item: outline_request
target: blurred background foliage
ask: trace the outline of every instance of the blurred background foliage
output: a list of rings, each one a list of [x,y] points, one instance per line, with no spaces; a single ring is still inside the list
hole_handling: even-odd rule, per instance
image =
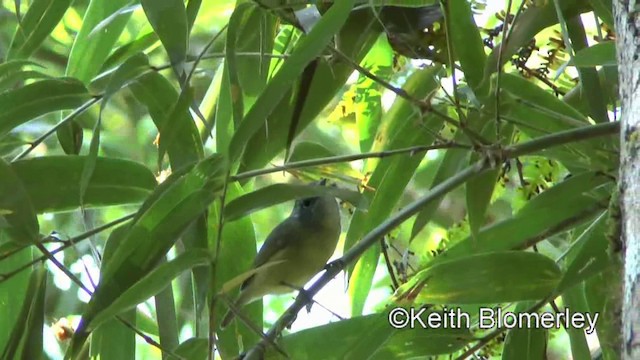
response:
[[[0,216],[0,344],[5,358],[61,358],[65,355],[110,358],[207,358],[208,335],[215,332],[215,357],[230,358],[251,347],[260,337],[242,324],[219,333],[213,326],[227,306],[216,295],[226,281],[246,271],[263,239],[291,210],[291,193],[267,193],[255,201],[219,231],[221,196],[224,187],[227,203],[273,183],[304,183],[324,176],[344,189],[362,192],[367,205],[342,202],[343,231],[336,259],[381,223],[478,160],[490,157],[491,150],[598,125],[604,130],[588,141],[559,142],[500,161],[495,168],[449,191],[394,228],[318,295],[311,313],[302,312],[280,345],[293,359],[366,358],[514,358],[528,353],[530,358],[584,359],[592,353],[616,359],[616,319],[599,322],[596,336],[571,329],[531,331],[398,331],[386,325],[385,308],[394,302],[414,306],[429,305],[432,312],[456,304],[473,313],[478,306],[502,306],[508,310],[606,312],[612,301],[602,281],[615,276],[615,251],[610,256],[604,234],[608,203],[617,179],[617,139],[612,131],[618,108],[613,23],[610,1],[445,1],[351,1],[343,2],[244,1],[2,0],[0,9],[0,153],[3,159]],[[91,335],[91,350],[74,350],[68,339],[82,316],[93,320],[144,276],[155,272],[159,259],[167,259],[172,276],[133,290],[140,299],[120,308]],[[409,148],[403,153],[273,172],[226,183],[220,179],[278,165],[313,159]],[[290,296],[266,297],[263,324],[262,304],[247,306],[247,317],[267,329],[292,301]],[[464,292],[454,296],[455,285],[425,286],[437,264],[453,279],[468,278]],[[487,279],[473,273],[503,273],[514,264],[495,259],[517,259],[520,253],[533,254],[515,277]],[[108,262],[114,262],[97,301],[78,286],[77,279],[91,290]],[[115,252],[119,240],[133,246],[140,235],[140,266],[125,251]],[[130,225],[93,230],[136,212]],[[39,240],[21,241],[12,229],[34,231]],[[322,19],[303,20],[301,9],[316,10]],[[477,269],[446,262],[468,259]],[[62,246],[67,250],[55,253],[58,264],[46,253]],[[171,190],[189,205],[171,202]],[[187,196],[195,194],[206,204],[197,204]],[[202,261],[202,248],[215,260]],[[439,146],[429,152],[413,146]],[[447,299],[438,303],[431,289]],[[284,356],[270,348],[267,357]],[[171,187],[156,186],[168,177]],[[512,290],[500,292],[488,282]],[[162,219],[158,208],[171,214]],[[472,256],[486,254],[480,263]]]

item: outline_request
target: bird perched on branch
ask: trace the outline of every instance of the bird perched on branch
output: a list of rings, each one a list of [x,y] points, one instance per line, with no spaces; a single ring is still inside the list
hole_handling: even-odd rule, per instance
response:
[[[268,236],[253,262],[253,269],[264,266],[242,284],[240,294],[233,304],[236,309],[259,299],[268,294],[282,294],[301,289],[312,277],[322,270],[335,250],[341,231],[339,207],[335,198],[329,195],[307,198],[296,201],[290,216],[274,228]],[[221,323],[222,328],[226,327],[234,317],[234,312],[229,310]],[[326,181],[322,180],[319,185],[325,185]]]

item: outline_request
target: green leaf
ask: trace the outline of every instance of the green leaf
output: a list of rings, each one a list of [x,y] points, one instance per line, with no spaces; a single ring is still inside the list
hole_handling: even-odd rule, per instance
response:
[[[167,131],[171,131],[171,134],[160,134],[160,142],[163,138],[172,140],[166,146],[173,172],[185,165],[202,158],[203,154],[202,142],[192,117],[188,110],[180,113],[176,113],[174,118],[168,119],[167,114],[171,113],[179,98],[177,91],[166,78],[155,72],[150,72],[136,79],[130,86],[136,98],[146,105],[156,127],[161,131],[165,129],[164,121],[171,120],[171,125],[166,127]]]
[[[148,274],[163,257],[189,225],[208,208],[209,204],[220,194],[227,171],[224,159],[218,155],[214,155],[173,174],[159,186],[141,207],[112,256],[111,261],[103,263],[101,282],[94,293],[84,313],[80,324],[75,334],[67,356],[76,357],[93,326],[92,322],[96,314],[100,313],[142,277]]]
[[[446,3],[448,10],[447,16],[448,30],[450,30],[450,36],[456,57],[459,61],[465,75],[465,79],[472,89],[476,89],[480,84],[483,78],[484,66],[486,59],[483,42],[478,27],[475,22],[471,7],[467,0],[453,0]]]
[[[576,54],[573,61],[569,64],[578,67],[612,66],[617,66],[616,52],[615,41],[604,41],[580,50]]]
[[[272,113],[264,119],[264,114],[255,116],[261,116],[259,130],[254,132],[253,136],[246,140],[246,147],[240,165],[240,171],[244,171],[263,167],[286,147],[289,133],[290,122],[282,119],[291,119],[293,108],[293,91],[286,91],[277,103]],[[303,109],[294,135],[298,135],[303,130],[325,109],[328,103],[334,99],[336,93],[342,89],[349,76],[353,73],[353,66],[345,61],[324,61],[318,62],[309,90],[306,102]],[[336,42],[339,50],[355,62],[359,63],[379,36],[379,31],[375,29],[376,20],[371,12],[351,12],[349,17],[336,37]],[[280,60],[274,60],[274,68],[279,69]],[[292,83],[299,79],[299,75],[289,78]],[[296,50],[301,42],[296,40]],[[296,38],[294,33],[290,38]],[[228,126],[223,128],[227,132]],[[287,61],[292,61],[290,56]]]
[[[344,189],[313,185],[283,184],[274,184],[249,193],[233,200],[225,206],[225,219],[231,221],[248,215],[256,211],[276,205],[284,202],[317,196],[330,195],[349,202],[360,207],[364,207],[361,194],[357,192]]]
[[[135,359],[136,349],[136,333],[119,320],[113,319],[103,324],[93,332],[91,339],[90,350],[92,358],[127,359]],[[120,319],[127,321],[130,325],[139,326],[136,322],[136,313],[134,309],[130,311],[120,315]],[[115,342],[119,346],[114,346]]]
[[[361,151],[366,152],[370,150],[374,142],[375,136],[381,122],[383,114],[382,105],[382,95],[381,86],[361,73],[355,86],[355,99],[354,99],[356,123],[358,127],[359,142]],[[362,62],[364,68],[371,72],[374,75],[383,78],[391,76],[392,70],[393,52],[384,35],[381,35]]]
[[[276,31],[276,24],[277,18],[267,10],[251,2],[252,6],[249,10],[251,10],[245,15],[238,34],[236,49],[239,52],[252,53],[258,54],[254,56],[246,56],[235,58],[237,65],[239,79],[243,92],[250,96],[258,96],[265,86],[269,75],[270,59],[262,55],[268,55],[272,53]],[[231,36],[231,25],[230,23],[227,35],[228,35],[227,41]],[[231,58],[227,57],[227,61],[230,63],[235,60]]]
[[[69,58],[66,71],[67,76],[73,77],[81,81],[86,85],[97,74],[107,58],[117,40],[120,36],[131,17],[131,13],[126,13],[114,19],[108,25],[102,22],[118,12],[122,8],[130,4],[130,0],[92,0],[89,5],[82,21],[82,26],[79,32],[75,37],[74,43]],[[97,31],[93,30],[98,26],[102,27]]]
[[[10,165],[17,176],[23,183],[25,189],[32,201],[35,212],[40,213],[70,210],[80,206],[80,190],[79,186],[82,170],[87,160],[86,156],[49,156],[16,161]],[[91,207],[138,203],[144,200],[156,186],[155,178],[149,169],[138,163],[126,160],[98,157],[84,197],[84,203],[85,207]]]
[[[528,327],[517,327],[508,331],[505,341],[502,356],[503,360],[517,359],[530,360],[545,359],[547,352],[547,341],[548,333],[546,329],[533,327]],[[516,305],[515,313],[527,312],[534,304],[530,302],[523,302]]]
[[[388,325],[388,314],[385,313],[356,317],[300,331],[283,337],[280,343],[283,348],[291,358],[303,360],[310,359],[361,359],[354,350],[363,349],[363,345],[370,344],[374,352],[365,358],[375,359],[412,358],[418,358],[430,355],[447,354],[462,348],[472,336],[467,329],[449,329],[437,328],[397,330]],[[269,347],[265,359],[278,359],[282,356]],[[370,332],[377,333],[379,339],[389,338],[373,344],[366,335]],[[318,343],[318,339],[324,340]]]
[[[251,268],[257,251],[256,231],[250,215],[234,221],[225,222],[219,239],[218,235],[220,214],[220,201],[216,201],[210,206],[208,220],[212,228],[209,234],[208,246],[211,251],[217,251],[215,273],[210,275],[215,277],[215,282],[210,290],[210,294],[218,294],[226,283],[237,276],[244,273]],[[255,343],[261,338],[253,330],[243,326],[235,326],[231,325],[218,333],[219,339],[218,344],[221,356],[225,358],[232,358],[242,351],[239,343],[236,338],[241,337],[247,343]],[[248,305],[243,309],[243,313],[256,324],[261,324],[263,320],[263,311],[262,302],[258,301]],[[226,200],[230,202],[246,193],[236,181],[228,184]],[[217,324],[220,322],[227,310],[227,306],[223,301],[219,301],[215,311]],[[210,289],[211,285],[208,281],[197,285]],[[234,291],[228,294],[230,298],[234,298],[238,293]],[[243,254],[241,257],[236,254]]]
[[[590,117],[598,123],[609,122],[606,99],[596,68],[595,67],[578,67],[577,69],[583,94],[589,110]],[[574,51],[577,52],[587,49],[589,45],[585,28],[583,25],[581,17],[577,16],[567,20],[567,31]],[[571,54],[571,59],[575,61],[575,54]]]
[[[186,360],[202,360],[207,358],[209,352],[208,349],[208,339],[202,338],[190,338],[183,342],[178,346],[174,352],[174,354],[181,356]]]
[[[188,27],[186,11],[183,0],[167,0],[163,1],[145,0],[141,0],[142,6],[149,22],[160,39],[167,52],[172,64],[175,65],[181,64],[186,58],[188,43]]]
[[[3,359],[23,358],[24,359],[36,359],[40,358],[43,351],[42,335],[44,322],[44,314],[45,296],[47,273],[46,268],[40,266],[31,273],[27,290],[21,307],[17,306],[14,309],[20,308],[18,319],[11,331],[11,337],[4,345],[2,356]]]
[[[444,261],[476,253],[526,248],[556,233],[567,230],[589,219],[606,206],[606,194],[598,194],[590,191],[613,181],[604,174],[591,172],[573,176],[545,191],[532,199],[514,216],[481,229],[476,238],[468,237],[452,246],[434,260],[435,262]]]
[[[461,149],[447,149],[439,165],[431,183],[430,188],[432,188],[453,176],[460,170],[469,156],[468,151]],[[416,237],[422,230],[432,219],[441,202],[444,197],[433,201],[425,206],[417,215],[412,227],[411,234],[411,239],[415,239]],[[463,130],[458,129],[456,133],[454,141],[462,141],[467,137]]]
[[[210,253],[206,250],[188,250],[172,260],[162,264],[150,272],[134,284],[129,288],[106,308],[96,314],[92,326],[97,327],[103,322],[125,311],[133,308],[161,291],[161,290],[170,285],[172,280],[186,270],[196,266],[209,264],[210,260]]]
[[[595,13],[598,17],[600,19],[610,28],[614,28],[615,26],[614,22],[612,0],[588,0]]]
[[[333,38],[345,22],[354,4],[354,0],[345,0],[334,4],[322,17],[309,33],[299,43],[295,50],[269,82],[239,125],[229,145],[230,160],[235,163],[241,156],[247,141],[260,129],[264,122],[264,118],[272,113],[280,101],[291,87],[293,83],[302,73],[307,64],[321,54],[325,47]]]
[[[153,31],[140,36],[137,38],[115,49],[111,55],[105,60],[104,64],[99,72],[103,72],[116,66],[122,63],[132,56],[136,54],[144,52],[157,43],[159,39]]]
[[[7,91],[0,94],[0,108],[4,110],[0,114],[0,137],[12,129],[26,122],[48,113],[60,110],[68,109],[72,109],[81,105],[90,98],[88,93],[83,84],[76,80],[68,78],[62,78],[58,79],[48,79],[39,81],[14,90]]]
[[[608,242],[605,235],[606,231],[606,224],[607,212],[603,212],[597,219],[592,222],[589,226],[573,243],[567,255],[566,266],[566,270],[563,278],[558,287],[560,292],[563,290],[581,282],[593,275],[602,271],[611,265],[607,254]]]
[[[395,207],[418,166],[422,160],[422,156],[407,156],[403,158],[394,158],[370,159],[367,163],[367,169],[374,169],[367,185],[375,190],[375,192],[365,191],[364,196],[370,204],[368,212],[357,210],[351,221],[345,243],[345,249],[349,249],[367,233],[387,219]],[[429,144],[434,141],[434,135],[442,125],[442,120],[434,116],[427,116],[421,120],[421,114],[411,102],[398,97],[385,116],[374,143],[374,150],[390,150],[412,146]],[[350,283],[349,292],[352,298],[352,314],[357,315],[361,314],[370,290],[379,257],[379,247],[371,247],[350,270]],[[436,89],[438,84],[434,77],[441,72],[441,67],[437,66],[423,69],[412,74],[403,87],[406,92],[416,98],[424,97]]]
[[[7,55],[7,60],[18,59],[27,59],[38,49],[43,42],[51,33],[62,18],[67,9],[71,5],[71,0],[34,0],[31,4],[27,12],[21,21],[21,26],[16,27],[16,31],[10,45]]]
[[[0,64],[0,93],[14,86],[18,81],[25,81],[29,79],[36,79],[49,78],[50,76],[35,70],[23,70],[24,67],[40,67],[40,65],[34,62],[26,60],[11,60],[4,63]]]
[[[26,295],[29,290],[30,277],[34,273],[32,267],[8,279],[6,279],[0,282],[0,303],[4,305],[0,307],[0,341],[2,352],[9,342],[15,327],[24,326],[24,319],[18,310],[27,302],[25,299],[29,299]],[[0,261],[0,273],[3,274],[11,272],[28,262],[32,260],[32,247],[28,247],[18,251]],[[0,228],[0,243],[4,244],[0,256],[5,256],[6,245],[11,244],[11,250],[15,250],[17,244],[9,241],[7,232]]]
[[[411,301],[419,290],[415,301],[419,303],[438,304],[473,304],[496,303],[531,300],[540,300],[550,295],[560,281],[562,273],[554,261],[542,255],[535,253],[516,251],[504,251],[478,254],[438,263],[418,273],[407,283],[401,286],[396,292],[395,299],[400,300],[409,294]]]
[[[6,162],[0,158],[0,218],[4,218],[10,227],[6,230],[14,242],[25,244],[31,244],[39,240],[39,226],[35,211],[26,188],[13,168]]]
[[[571,343],[571,350],[572,358],[577,359],[586,359],[591,358],[591,353],[589,348],[584,330],[570,326],[566,329]],[[562,298],[566,308],[573,313],[580,313],[584,314],[590,311],[589,310],[586,301],[584,290],[584,286],[581,284],[580,286],[576,286],[569,290],[563,293]],[[592,332],[597,329],[587,329]],[[592,317],[596,313],[591,313]]]

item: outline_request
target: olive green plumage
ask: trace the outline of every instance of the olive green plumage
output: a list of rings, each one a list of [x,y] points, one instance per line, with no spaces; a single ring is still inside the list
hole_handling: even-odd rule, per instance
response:
[[[323,196],[297,200],[290,216],[272,230],[254,260],[253,267],[256,268],[271,262],[276,264],[264,268],[245,281],[241,287],[241,291],[234,305],[237,309],[256,300],[268,294],[281,294],[300,289],[316,274],[321,271],[335,250],[341,232],[339,207],[335,198],[328,196]],[[234,317],[233,312],[228,311],[222,322],[222,327],[226,327]]]

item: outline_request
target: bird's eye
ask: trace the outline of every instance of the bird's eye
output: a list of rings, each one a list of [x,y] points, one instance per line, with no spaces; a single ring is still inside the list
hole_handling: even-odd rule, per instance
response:
[[[304,199],[303,201],[302,199],[301,205],[302,203],[302,207],[306,208],[310,207],[312,203],[312,199]]]

